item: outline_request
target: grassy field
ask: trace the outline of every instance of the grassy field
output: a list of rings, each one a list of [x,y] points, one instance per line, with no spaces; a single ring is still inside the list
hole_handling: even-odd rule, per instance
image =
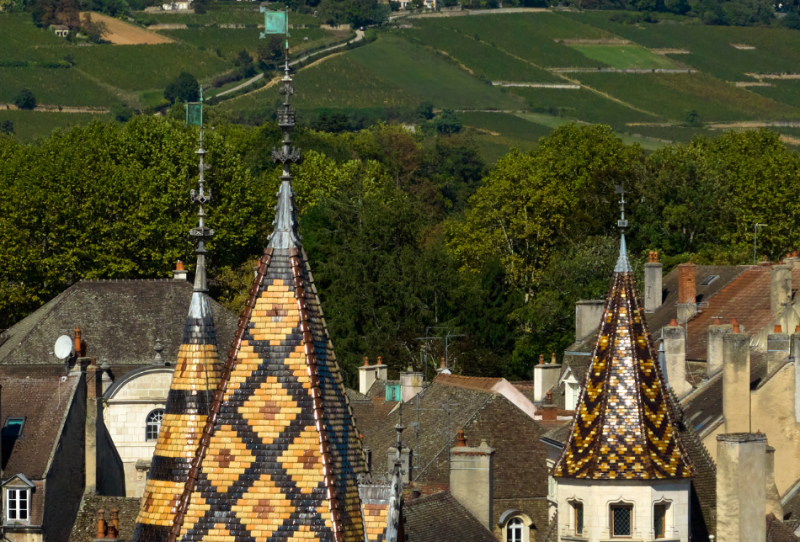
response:
[[[559,17],[593,26],[631,40],[647,48],[680,48],[689,50],[690,54],[671,55],[675,59],[699,70],[722,79],[733,81],[754,80],[744,75],[748,73],[763,73],[797,71],[800,60],[800,32],[788,29],[765,27],[738,27],[710,26],[698,24],[696,19],[677,18],[657,24],[642,23],[637,25],[630,25],[609,21],[614,12],[601,11],[579,13],[558,13]],[[732,43],[753,45],[755,50],[742,50],[731,47]]]
[[[476,41],[473,36],[436,25],[429,21],[415,22],[415,28],[399,31],[399,35],[413,43],[425,45],[447,54],[477,76],[493,81],[538,82],[542,83],[563,81],[546,70],[534,66],[499,49],[484,41]]]
[[[629,126],[625,128],[625,131],[632,134],[637,134],[648,137],[682,143],[688,143],[696,137],[701,136],[712,138],[718,137],[723,132],[715,130],[676,125],[677,126]]]
[[[618,103],[590,90],[584,89],[575,90],[528,88],[513,88],[514,92],[525,98],[527,104],[534,111],[546,112],[570,119],[574,119],[592,123],[599,123],[611,125],[614,129],[623,129],[625,124],[631,122],[660,122],[660,117],[640,112]]]
[[[534,143],[551,132],[552,128],[539,123],[534,123],[513,114],[478,112],[459,113],[460,118],[465,126],[470,126],[491,136],[522,140]]]
[[[747,90],[768,98],[778,101],[785,104],[800,108],[800,80],[769,80],[771,87],[749,87]]]
[[[15,132],[14,136],[18,141],[26,143],[31,142],[38,138],[48,136],[53,130],[66,128],[78,125],[83,125],[93,122],[109,122],[113,120],[111,115],[93,114],[53,113],[33,111],[8,111],[2,110],[0,114],[0,122],[11,120],[14,124]]]
[[[409,106],[414,107],[420,103],[420,97],[409,94],[399,87],[381,78],[347,55],[342,54],[328,59],[323,62],[299,71],[295,77],[295,85],[297,89],[293,102],[298,109],[337,108],[405,107]],[[233,112],[256,111],[273,108],[279,97],[277,86],[273,86],[223,102],[219,107],[224,110]]]
[[[582,83],[620,99],[634,106],[654,113],[673,121],[684,121],[686,110],[696,110],[702,122],[800,118],[800,110],[747,91],[704,74],[611,74],[581,73],[576,74]]]
[[[382,36],[378,41],[347,53],[348,57],[362,65],[383,80],[403,89],[406,93],[417,96],[420,101],[425,100],[433,102],[436,107],[458,109],[519,109],[523,104],[512,95],[488,84],[483,83],[471,76],[452,62],[438,56],[421,47],[392,36]]]
[[[60,59],[66,52],[59,57],[58,52],[66,47],[66,41],[45,30],[35,27],[30,14],[26,13],[0,13],[0,60],[43,60]]]
[[[13,103],[15,97],[23,87],[29,89],[34,93],[38,103],[45,104],[68,106],[110,106],[119,101],[115,95],[89,80],[75,69],[12,68],[1,68],[0,73],[0,103]]]
[[[459,17],[436,19],[436,24],[456,30],[474,38],[476,36],[481,40],[495,45],[499,48],[542,67],[604,67],[604,63],[589,58],[564,44],[555,42],[556,39],[607,39],[616,37],[603,30],[568,19],[552,13],[535,13],[531,14],[508,14],[474,17]]]
[[[159,33],[199,48],[214,52],[219,50],[223,56],[233,58],[240,50],[247,50],[254,54],[259,45],[259,29],[255,28],[235,29],[222,28],[215,26],[210,27],[192,28],[177,30],[163,30]],[[304,44],[304,38],[308,38],[308,42],[315,42],[330,36],[329,32],[317,28],[313,29],[292,30],[290,40],[290,47],[294,48]]]
[[[659,68],[668,69],[681,67],[676,62],[665,56],[655,54],[643,47],[633,44],[623,45],[574,44],[572,48],[582,53],[588,58],[601,62],[613,68],[623,69],[628,68]]]

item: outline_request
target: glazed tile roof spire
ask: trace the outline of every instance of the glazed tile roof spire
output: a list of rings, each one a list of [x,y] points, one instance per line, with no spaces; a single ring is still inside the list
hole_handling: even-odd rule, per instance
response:
[[[207,293],[205,240],[215,233],[205,226],[205,205],[211,201],[211,194],[205,192],[205,173],[203,134],[201,126],[199,157],[199,190],[190,192],[190,200],[199,205],[199,225],[189,232],[197,241],[197,263],[193,293],[161,426],[132,540],[136,542],[163,542],[167,540],[173,517],[172,512],[182,494],[208,413],[212,395],[218,385],[220,368],[214,323]]]
[[[614,273],[590,367],[581,391],[576,414],[565,448],[554,469],[554,475],[560,477],[602,480],[627,479],[639,480],[687,478],[693,476],[694,469],[682,445],[663,376],[659,367],[644,315],[643,306],[635,287],[635,282],[628,258],[623,234],[621,238],[620,255]],[[621,228],[627,227],[624,212],[618,224]]]
[[[326,327],[313,278],[296,229],[289,163],[300,161],[300,151],[291,147],[290,133],[296,117],[288,102],[293,90],[288,72],[288,51],[282,92],[287,98],[278,112],[278,121],[285,134],[282,148],[273,152],[273,159],[284,164],[273,232],[264,251],[214,396],[181,498],[173,509],[173,519],[168,542],[213,542],[315,540],[338,542],[365,540],[358,488],[358,475],[364,471],[361,444]]]
[[[399,416],[397,425],[395,427],[397,434],[397,441],[395,446],[397,453],[391,473],[391,492],[389,497],[385,535],[385,542],[404,542],[399,537],[403,500],[402,496],[403,488],[402,451],[403,447],[402,440],[402,433],[405,428],[402,424],[402,401],[399,407]]]

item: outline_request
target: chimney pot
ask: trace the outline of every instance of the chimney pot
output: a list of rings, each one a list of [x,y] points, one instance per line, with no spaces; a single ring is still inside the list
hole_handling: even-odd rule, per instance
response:
[[[543,365],[544,363],[544,355],[542,354],[540,354],[538,363],[539,365]]]
[[[733,327],[733,333],[740,333],[740,327],[735,317],[731,319],[731,324]]]
[[[458,434],[458,441],[456,447],[467,447],[467,443],[465,435],[463,428],[460,428]]]
[[[440,360],[440,366],[442,369],[446,368],[446,362],[444,357],[443,356]]]
[[[105,528],[106,526],[104,518],[104,510],[100,509],[97,513],[97,539],[105,539]]]
[[[377,360],[377,364],[380,365],[384,364],[383,363],[382,360],[382,356],[378,356]]]
[[[546,394],[546,398],[545,403],[548,404],[552,404],[552,390],[548,390]]]
[[[551,364],[557,364],[556,353],[552,352],[554,353],[551,353]]]
[[[795,329],[795,333],[800,333],[800,325],[796,325]]]
[[[362,365],[366,367],[369,366],[369,358],[365,356],[364,359],[364,365]]]
[[[676,319],[671,319],[669,325],[669,326],[673,327],[678,326],[678,324]]]
[[[722,318],[720,317],[714,317],[713,320],[713,325],[722,325]]]
[[[184,264],[181,260],[177,260],[176,265],[176,270],[179,271],[183,271],[184,269]]]
[[[775,325],[774,328],[774,333],[782,333],[782,326],[780,325]]]

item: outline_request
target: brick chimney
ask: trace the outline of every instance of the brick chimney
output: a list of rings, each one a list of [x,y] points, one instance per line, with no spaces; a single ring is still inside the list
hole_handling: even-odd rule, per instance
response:
[[[788,360],[790,352],[790,340],[788,334],[783,333],[782,325],[775,325],[773,333],[768,335],[767,342],[767,359],[768,363],[767,374],[770,375],[783,366]]]
[[[723,414],[725,422],[725,432],[730,433],[749,433],[751,424],[750,399],[750,337],[744,333],[739,333],[739,326],[733,320],[733,332],[723,335]]]
[[[792,280],[791,265],[776,265],[771,268],[770,279],[771,277],[770,290],[771,314],[774,316],[784,309],[791,300]]]
[[[766,436],[760,433],[745,433],[722,434],[717,436],[717,475],[716,482],[717,504],[717,537],[720,542],[764,542],[766,538],[766,523],[765,519],[766,501]]]
[[[709,378],[722,369],[723,365],[723,344],[722,340],[725,333],[731,333],[734,327],[729,324],[723,324],[721,318],[714,318],[711,325],[708,326],[707,353],[707,362],[706,371]]]
[[[495,450],[489,447],[486,440],[482,440],[479,447],[470,447],[466,445],[466,440],[460,440],[458,444],[450,450],[450,492],[456,500],[468,510],[489,530],[493,530],[493,455]],[[463,436],[462,429],[459,436]]]
[[[184,263],[180,260],[177,260],[175,269],[173,271],[173,279],[178,280],[187,281],[188,273],[185,269]]]
[[[652,313],[662,305],[663,293],[662,276],[662,265],[658,259],[658,252],[650,251],[649,256],[649,261],[645,265],[645,294],[644,305],[645,313]]]
[[[663,339],[665,352],[666,376],[668,386],[670,386],[678,397],[682,397],[692,391],[692,387],[686,379],[686,340],[684,328],[673,319],[667,327],[663,328]]]
[[[558,410],[557,406],[553,404],[552,397],[552,391],[548,390],[545,396],[544,402],[542,406],[542,421],[557,421]]]
[[[696,297],[696,265],[690,262],[678,265],[678,279],[679,283],[678,300],[678,321],[682,323],[688,322],[697,312]]]

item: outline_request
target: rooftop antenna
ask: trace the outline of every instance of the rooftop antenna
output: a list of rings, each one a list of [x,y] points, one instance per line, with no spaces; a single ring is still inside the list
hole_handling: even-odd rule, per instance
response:
[[[54,353],[57,358],[61,360],[67,359],[73,352],[73,342],[72,338],[67,335],[61,335],[55,343],[54,349]]]

